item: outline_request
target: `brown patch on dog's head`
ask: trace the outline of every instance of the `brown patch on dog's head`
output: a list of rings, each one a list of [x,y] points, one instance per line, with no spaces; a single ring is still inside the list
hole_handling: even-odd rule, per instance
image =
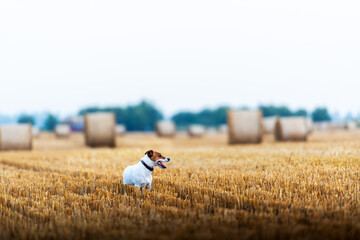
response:
[[[151,159],[153,155],[153,150],[150,150],[146,152],[145,155],[146,155]]]
[[[150,150],[145,153],[151,160],[155,162],[160,159],[165,159],[164,155],[163,157],[161,153],[153,151],[154,150]]]

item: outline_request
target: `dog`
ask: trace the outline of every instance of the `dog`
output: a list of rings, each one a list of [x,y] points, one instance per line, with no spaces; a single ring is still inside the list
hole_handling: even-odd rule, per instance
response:
[[[123,175],[123,185],[132,185],[140,188],[141,190],[145,188],[145,189],[150,190],[151,188],[153,170],[157,166],[163,169],[168,168],[162,163],[166,162],[170,162],[170,158],[162,156],[162,154],[158,152],[152,151],[154,150],[150,150],[145,153],[145,155],[140,162],[134,165],[129,166],[124,170]]]

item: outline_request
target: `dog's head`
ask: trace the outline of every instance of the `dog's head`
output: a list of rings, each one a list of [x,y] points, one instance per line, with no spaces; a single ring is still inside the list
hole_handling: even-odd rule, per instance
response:
[[[162,154],[158,152],[152,151],[154,150],[150,150],[145,153],[155,164],[155,166],[159,166],[161,169],[165,169],[167,167],[162,163],[166,162],[169,162],[170,160],[170,158],[162,156]]]

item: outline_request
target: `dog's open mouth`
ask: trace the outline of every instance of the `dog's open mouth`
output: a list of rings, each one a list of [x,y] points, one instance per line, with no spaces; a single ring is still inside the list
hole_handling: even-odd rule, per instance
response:
[[[158,161],[157,163],[159,166],[160,167],[163,169],[167,168],[162,162]]]

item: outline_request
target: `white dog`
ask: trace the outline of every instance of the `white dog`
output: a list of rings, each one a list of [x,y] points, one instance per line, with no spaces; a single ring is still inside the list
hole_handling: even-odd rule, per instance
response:
[[[167,167],[162,162],[169,162],[170,158],[165,157],[160,154],[162,153],[155,152],[152,150],[150,150],[145,153],[145,155],[140,162],[134,165],[129,166],[124,170],[123,175],[123,181],[124,185],[133,185],[142,189],[145,188],[149,190],[151,189],[152,178],[152,174],[155,167],[158,166],[162,169],[164,169]]]

